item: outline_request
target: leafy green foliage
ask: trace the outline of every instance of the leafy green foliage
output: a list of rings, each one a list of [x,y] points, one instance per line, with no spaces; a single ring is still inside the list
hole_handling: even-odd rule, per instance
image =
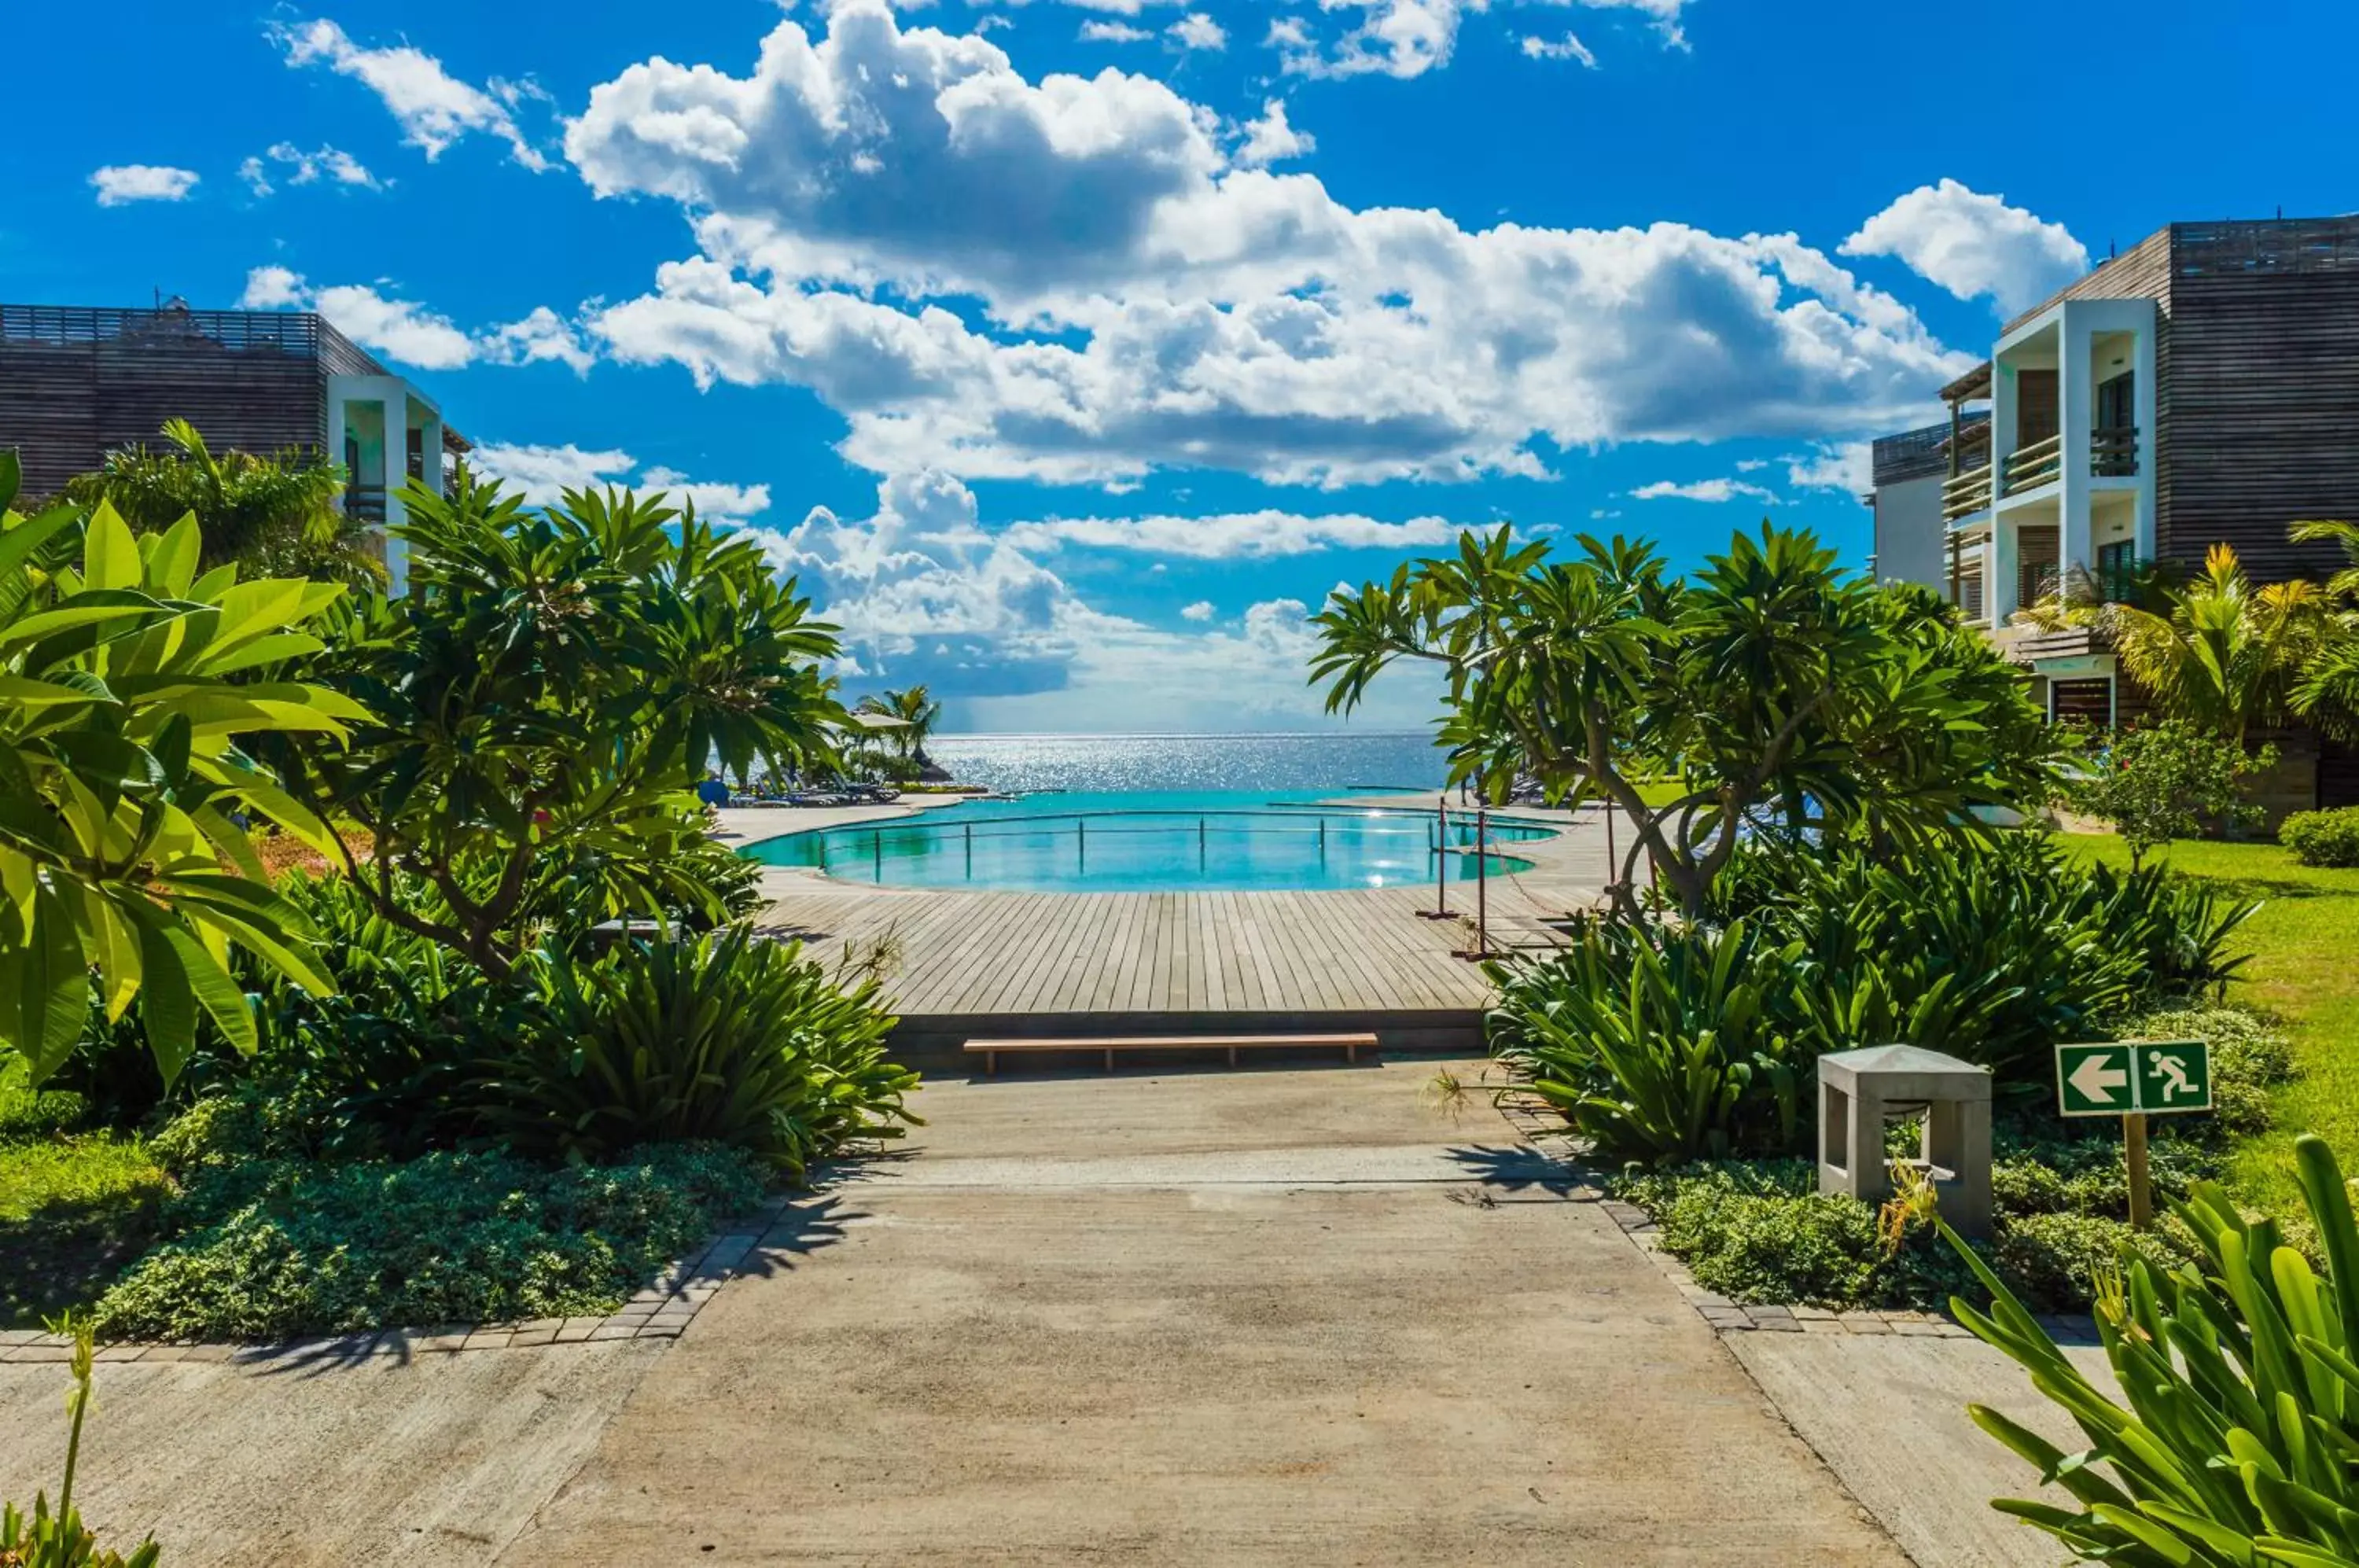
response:
[[[2140,866],[2147,853],[2176,839],[2195,837],[2206,831],[2245,830],[2260,822],[2262,811],[2243,800],[2241,780],[2275,764],[2275,747],[2265,747],[2256,755],[2205,728],[2181,720],[2168,721],[2099,737],[2089,772],[2065,789],[2065,799],[2077,810],[2111,822],[2131,852],[2133,867]]]
[[[2359,866],[2359,806],[2299,812],[2289,814],[2280,825],[2279,841],[2305,866],[2344,868]]]
[[[1612,1182],[1615,1194],[1646,1209],[1657,1221],[1663,1248],[1685,1263],[1701,1286],[1741,1301],[1813,1305],[1839,1309],[1929,1309],[1970,1285],[1970,1275],[1930,1230],[1913,1229],[1896,1243],[1880,1229],[1875,1209],[1853,1198],[1818,1193],[1811,1162],[1789,1160],[1627,1172]],[[2017,1292],[2043,1311],[2084,1311],[2094,1281],[2125,1247],[2170,1268],[2190,1256],[2182,1238],[2168,1231],[2136,1233],[2126,1225],[2126,1187],[2117,1139],[2006,1146],[1994,1170],[1995,1235],[1982,1253]],[[2201,1166],[2187,1147],[2158,1141],[2155,1181],[2167,1193],[2185,1192]]]
[[[83,1027],[91,968],[96,968],[106,1018],[116,1019],[139,997],[147,1037],[168,1083],[192,1050],[200,1010],[239,1050],[254,1049],[255,1027],[228,968],[233,945],[303,985],[329,991],[299,913],[271,891],[236,813],[254,813],[315,844],[333,836],[240,746],[261,735],[310,735],[336,744],[366,713],[347,698],[315,685],[253,678],[259,666],[320,652],[322,643],[303,628],[342,593],[342,587],[297,580],[238,582],[234,566],[198,574],[201,538],[192,517],[141,539],[104,501],[86,517],[67,506],[23,518],[0,496],[0,1039],[38,1086],[71,1052]],[[83,539],[79,565],[36,567],[75,528]]]
[[[741,777],[757,762],[782,772],[828,757],[825,725],[842,717],[818,666],[837,645],[746,537],[724,533],[650,495],[575,492],[541,511],[463,473],[447,499],[413,484],[408,494],[408,592],[400,599],[366,595],[346,609],[315,672],[378,715],[342,748],[289,748],[288,774],[321,812],[355,821],[374,833],[376,855],[364,864],[339,848],[339,864],[388,920],[452,948],[489,976],[500,978],[545,934],[680,904],[722,916],[691,861],[707,824],[690,789],[713,759]],[[401,894],[404,877],[429,885],[439,904],[427,910]]]
[[[853,1138],[898,1136],[917,1075],[886,1061],[884,1041],[895,1020],[879,1007],[874,980],[843,990],[796,945],[773,942],[740,928],[688,942],[634,948],[592,962],[542,955],[526,971],[548,1010],[544,1024],[490,1064],[490,1076],[475,1087],[484,1125],[511,1148],[563,1158],[595,1160],[636,1144],[701,1138],[747,1150],[795,1172]]]
[[[675,1147],[636,1151],[612,1164],[547,1169],[500,1155],[441,1152],[403,1163],[247,1160],[218,1139],[234,1125],[222,1124],[194,1143],[187,1192],[167,1212],[175,1236],[146,1255],[99,1301],[92,1319],[102,1334],[127,1338],[266,1339],[393,1325],[492,1322],[606,1312],[729,1216],[751,1207],[762,1192],[761,1167],[736,1151]]]
[[[2248,1221],[2218,1188],[2203,1183],[2173,1210],[2199,1252],[2195,1262],[2171,1269],[2136,1257],[2101,1283],[2096,1324],[2122,1398],[2094,1384],[2056,1345],[2012,1290],[1960,1242],[1956,1247],[1993,1301],[1987,1315],[1962,1300],[1952,1304],[1962,1323],[2029,1371],[2036,1388],[2070,1415],[2089,1440],[2086,1451],[2072,1455],[2004,1415],[1979,1405],[1969,1409],[1977,1424],[2071,1496],[2077,1507],[2006,1498],[1994,1505],[2052,1534],[2076,1555],[2129,1563],[2227,1567],[2262,1562],[2330,1568],[2359,1560],[2359,1229],[2342,1172],[2323,1141],[2306,1137],[2296,1146],[2300,1181],[2325,1266],[2321,1274],[2267,1217]]]
[[[347,477],[341,468],[290,450],[269,457],[233,451],[215,456],[191,423],[175,418],[163,425],[164,449],[125,448],[109,452],[100,471],[68,481],[63,496],[88,510],[108,503],[139,533],[160,533],[193,515],[203,536],[200,565],[204,569],[233,562],[257,576],[298,577],[345,583],[358,590],[381,586],[386,575],[365,531],[337,506]]]
[[[164,1171],[150,1149],[136,1136],[98,1130],[67,1137],[51,1136],[0,1144],[0,1327],[36,1327],[49,1314],[85,1303],[155,1236],[158,1210],[168,1191]]]
[[[1850,847],[1814,854],[1774,840],[1736,855],[1717,895],[1729,924],[1603,921],[1582,927],[1561,953],[1495,965],[1499,999],[1490,1018],[1491,1044],[1609,1158],[1664,1163],[1800,1149],[1815,1062],[1822,1052],[1897,1041],[1945,1051],[1992,1067],[2005,1085],[2045,1084],[2054,1040],[2103,1035],[2110,1023],[2158,996],[2187,996],[2234,973],[2226,944],[2252,908],[2155,867],[2131,874],[2078,864],[2043,838],[2016,834],[1987,845],[1959,844],[1883,862]]]
[[[156,1568],[161,1551],[152,1540],[144,1542],[127,1558],[110,1549],[100,1549],[71,1501],[84,1423],[91,1408],[94,1345],[89,1324],[67,1322],[50,1325],[71,1334],[73,1345],[67,1368],[73,1386],[67,1401],[70,1428],[63,1477],[56,1513],[50,1512],[45,1493],[37,1496],[32,1514],[24,1514],[12,1503],[0,1507],[0,1568]]]
[[[1495,1052],[1527,1071],[1529,1088],[1558,1108],[1607,1156],[1667,1163],[1790,1145],[1801,1124],[1810,1058],[1790,1029],[1781,1028],[1770,1001],[1800,955],[1762,939],[1742,922],[1725,928],[1601,922],[1583,929],[1571,946],[1541,964],[1495,968],[1501,996],[1490,1020]]]
[[[1404,659],[1439,665],[1449,682],[1441,739],[1451,746],[1454,779],[1479,778],[1500,799],[1519,777],[1536,777],[1553,801],[1611,800],[1633,827],[1615,896],[1625,917],[1638,914],[1635,871],[1644,855],[1690,919],[1707,913],[1712,885],[1747,832],[1858,836],[1879,844],[1931,843],[1979,832],[1972,808],[2045,800],[2058,745],[2005,661],[1928,592],[1880,588],[1843,572],[1812,535],[1763,527],[1758,538],[1739,534],[1699,572],[1676,581],[1651,545],[1582,538],[1573,560],[1551,560],[1546,543],[1515,541],[1510,530],[1462,537],[1457,554],[1402,566],[1389,582],[1334,594],[1315,620],[1323,643],[1311,666],[1331,710],[1351,710],[1382,670]],[[1678,780],[1669,800],[1640,786],[1653,777]]]

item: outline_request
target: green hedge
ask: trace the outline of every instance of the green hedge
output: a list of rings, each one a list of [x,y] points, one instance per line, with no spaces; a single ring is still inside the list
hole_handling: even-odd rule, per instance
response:
[[[170,1238],[147,1254],[97,1301],[92,1322],[104,1338],[262,1340],[400,1325],[484,1323],[611,1312],[668,1263],[696,1247],[725,1218],[753,1207],[763,1192],[762,1165],[740,1152],[684,1145],[638,1150],[614,1165],[549,1169],[499,1155],[438,1151],[409,1160],[325,1164],[298,1160],[245,1160],[219,1148],[220,1130],[197,1127],[158,1139],[188,1165],[188,1187],[163,1216]]]
[[[2280,825],[2279,841],[2303,866],[2341,868],[2359,867],[2359,806],[2332,810],[2297,812],[2288,816]]]

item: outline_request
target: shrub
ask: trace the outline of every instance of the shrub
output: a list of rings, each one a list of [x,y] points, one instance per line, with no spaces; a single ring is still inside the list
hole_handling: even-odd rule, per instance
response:
[[[2012,1290],[2036,1310],[2055,1312],[2080,1311],[2093,1300],[2095,1285],[2126,1256],[2144,1258],[2159,1269],[2170,1269],[2190,1260],[2191,1252],[2170,1225],[2140,1233],[2122,1219],[2075,1211],[2013,1215],[1997,1227],[1994,1262]]]
[[[2071,1497],[2077,1507],[2006,1498],[1993,1505],[2055,1535],[2075,1557],[2157,1563],[2346,1563],[2359,1554],[2359,1473],[2348,1461],[2359,1445],[2359,1371],[2350,1354],[2359,1329],[2359,1230],[2342,1173],[2324,1141],[2306,1135],[2295,1146],[2299,1179],[2326,1269],[2321,1276],[2268,1218],[2247,1221],[2221,1190],[2205,1183],[2174,1211],[2200,1256],[2196,1264],[2170,1270],[2136,1256],[2100,1283],[2096,1324],[2120,1397],[2094,1383],[2061,1351],[2001,1278],[1961,1243],[1955,1248],[1992,1299],[1987,1315],[1962,1301],[1952,1303],[1961,1322],[2030,1371],[2035,1387],[2072,1418],[2089,1441],[2086,1452],[2071,1454],[1995,1410],[1969,1407],[1975,1422]]]
[[[190,1070],[200,1091],[224,1091],[246,1103],[255,1121],[248,1156],[401,1159],[461,1140],[472,1128],[473,1106],[466,1091],[474,1061],[529,1029],[538,999],[522,985],[495,984],[444,944],[397,924],[343,876],[294,873],[282,883],[281,894],[321,932],[325,960],[338,984],[335,995],[319,996],[257,973],[247,977],[256,995],[258,1050],[251,1062],[216,1054]],[[421,881],[396,878],[400,898],[416,906],[436,898]]]
[[[2254,909],[2158,866],[2129,874],[2080,864],[2046,838],[2021,834],[1983,846],[1966,839],[1881,861],[1858,849],[1756,844],[1738,855],[1718,889],[1725,926],[1649,919],[1585,924],[1560,954],[1494,965],[1500,998],[1489,1020],[1493,1046],[1609,1158],[1668,1163],[1742,1152],[1798,1152],[1806,1129],[1809,1081],[1821,1052],[1898,1040],[1988,1064],[2006,1084],[2046,1084],[2057,1039],[2104,1038],[2111,1021],[2159,996],[2182,996],[2225,979],[2242,961],[2226,952],[2234,932]]]
[[[92,1322],[110,1338],[265,1339],[394,1326],[604,1313],[710,1232],[720,1219],[753,1206],[763,1188],[759,1164],[736,1151],[677,1146],[638,1150],[614,1165],[545,1170],[502,1155],[438,1152],[405,1163],[249,1160],[201,1166],[165,1216],[175,1236],[143,1257],[97,1301]]]
[[[2143,864],[2145,854],[2175,839],[2195,837],[2209,825],[2225,831],[2256,826],[2264,813],[2242,799],[2240,781],[2274,765],[2277,756],[2272,746],[2252,755],[2240,743],[2183,720],[2172,719],[2098,738],[2102,747],[2090,772],[2065,793],[2074,808],[2112,822],[2130,852],[2134,868]]]
[[[2310,866],[2344,868],[2359,866],[2359,807],[2345,807],[2332,810],[2295,812],[2287,817],[2279,827],[2280,843],[2290,851],[2300,864]]]
[[[1776,1024],[1765,997],[1783,982],[1799,954],[1770,948],[1740,921],[1725,929],[1607,923],[1585,926],[1566,950],[1544,961],[1494,968],[1501,995],[1490,1022],[1495,1051],[1527,1073],[1530,1089],[1554,1105],[1606,1156],[1669,1164],[1754,1148],[1777,1150],[1792,1143],[1801,1121],[1808,1061]]]
[[[487,1074],[473,1086],[481,1126],[520,1151],[592,1160],[640,1143],[702,1138],[746,1150],[795,1172],[853,1138],[898,1136],[917,1075],[886,1060],[883,1042],[894,1021],[878,1005],[873,979],[843,991],[795,944],[780,944],[737,928],[689,942],[634,947],[591,962],[541,953],[526,968],[546,1016],[516,1046],[486,1062]]]

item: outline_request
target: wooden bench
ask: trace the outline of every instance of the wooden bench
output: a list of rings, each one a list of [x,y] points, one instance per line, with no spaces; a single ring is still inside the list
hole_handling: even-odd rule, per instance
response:
[[[1241,1049],[1342,1048],[1348,1062],[1356,1062],[1359,1051],[1375,1051],[1378,1042],[1375,1033],[1340,1033],[1334,1034],[1194,1035],[1158,1037],[1023,1038],[973,1039],[963,1042],[964,1052],[984,1056],[987,1074],[995,1076],[997,1057],[1004,1054],[1092,1051],[1103,1052],[1106,1070],[1113,1071],[1117,1052],[1132,1051],[1193,1049],[1225,1049],[1229,1065],[1236,1066]]]

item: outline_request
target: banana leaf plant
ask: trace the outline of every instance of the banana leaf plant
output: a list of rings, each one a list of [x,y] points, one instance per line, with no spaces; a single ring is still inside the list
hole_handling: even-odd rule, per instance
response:
[[[312,685],[253,680],[254,672],[321,647],[302,627],[345,590],[299,579],[239,582],[234,564],[198,574],[201,541],[192,516],[160,533],[137,538],[111,506],[50,507],[28,517],[10,509],[20,474],[14,454],[0,453],[0,1065],[13,1056],[35,1085],[55,1072],[74,1048],[89,1015],[93,985],[111,1021],[139,999],[146,1033],[167,1083],[191,1053],[200,1008],[239,1050],[255,1049],[255,1023],[229,966],[233,942],[306,989],[332,993],[302,915],[273,891],[244,822],[263,819],[327,853],[334,839],[326,826],[240,747],[263,732],[313,732],[338,742],[367,713],[350,698]]]
[[[1993,1506],[2049,1532],[2078,1556],[2141,1568],[2285,1564],[2299,1568],[2359,1568],[2359,1237],[2349,1189],[2327,1144],[2306,1136],[2296,1146],[2299,1175],[2326,1269],[2322,1277],[2268,1218],[2247,1220],[2216,1185],[2200,1184],[2174,1212],[2197,1241],[2201,1261],[2167,1273],[2140,1259],[2098,1286],[2097,1327],[2123,1397],[2117,1400],[2082,1373],[1973,1251],[1949,1236],[1994,1299],[1988,1315],[1953,1300],[1960,1322],[2029,1370],[2035,1388],[2073,1417],[2089,1446],[2071,1454],[1995,1410],[1968,1407],[1976,1423],[2068,1494],[2078,1507],[2003,1498]]]

